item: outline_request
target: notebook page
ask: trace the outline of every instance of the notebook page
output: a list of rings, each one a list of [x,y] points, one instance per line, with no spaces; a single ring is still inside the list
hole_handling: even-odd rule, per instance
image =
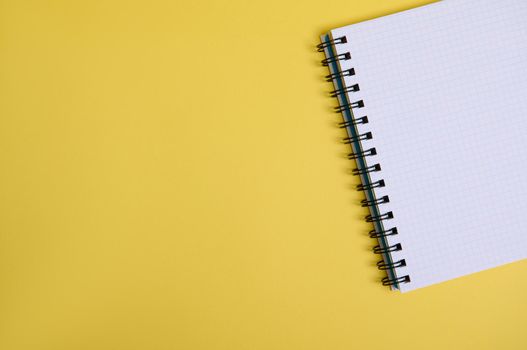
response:
[[[399,235],[387,237],[390,244],[402,243],[402,251],[392,253],[393,260],[405,259],[408,266],[397,269],[397,276],[410,275],[412,282],[400,285],[401,291],[407,291],[525,258],[527,254],[527,61],[527,2],[519,0],[494,1],[488,0],[447,0],[397,14],[333,30],[333,38],[347,36],[347,44],[335,45],[338,55],[350,51],[352,60],[340,61],[341,69],[355,68],[356,76],[346,77],[346,86],[359,83],[361,91],[348,93],[350,101],[364,100],[365,107],[354,111],[355,117],[368,116],[369,123],[358,127],[361,133],[371,131],[374,139],[363,141],[363,149],[375,147],[378,155],[365,158],[369,166],[380,162],[383,170],[371,174],[372,181],[385,180],[387,186],[376,190],[376,198],[389,194],[390,202],[380,207],[382,212],[393,211],[395,218],[385,222],[385,227],[397,227]]]

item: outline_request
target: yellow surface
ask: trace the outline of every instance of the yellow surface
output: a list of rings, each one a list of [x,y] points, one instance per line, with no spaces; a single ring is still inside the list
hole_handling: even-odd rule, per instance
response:
[[[527,349],[525,326],[527,311],[527,261],[514,264],[406,294],[393,293],[380,285],[367,224],[362,222],[361,194],[351,189],[358,181],[347,172],[353,165],[342,156],[348,150],[336,140],[343,135],[334,126],[338,118],[330,110],[334,103],[326,94],[332,87],[321,78],[328,72],[317,63],[323,58],[313,50],[319,35],[328,29],[427,3],[409,0],[304,2],[264,1],[0,1],[0,349],[68,350],[263,349]]]

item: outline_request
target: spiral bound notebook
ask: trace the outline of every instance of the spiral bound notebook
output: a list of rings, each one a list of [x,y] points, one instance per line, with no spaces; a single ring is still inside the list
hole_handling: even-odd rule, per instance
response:
[[[338,100],[337,112],[343,115],[341,126],[349,136],[343,141],[351,146],[350,159],[357,161],[354,173],[362,179],[358,189],[365,192],[364,206],[369,206],[370,214],[365,219],[374,225],[369,235],[379,242],[373,251],[383,257],[377,267],[388,272],[382,283],[404,292],[522,259],[527,256],[527,2],[519,0],[496,1],[486,0],[446,0],[392,15],[332,30],[321,38],[322,43],[318,47],[327,57],[322,61],[330,70],[327,80],[333,82],[335,89],[331,95]]]

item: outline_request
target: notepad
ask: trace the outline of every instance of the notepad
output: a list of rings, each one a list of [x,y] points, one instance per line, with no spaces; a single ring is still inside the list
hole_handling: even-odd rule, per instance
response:
[[[373,224],[370,236],[379,241],[374,251],[382,257],[377,267],[388,272],[382,283],[404,292],[527,258],[527,2],[519,0],[496,1],[486,0],[447,0],[392,15],[332,30],[322,37],[320,48],[325,54],[330,73],[327,78],[333,82],[340,112],[348,135],[344,142],[351,145],[350,159],[357,161],[354,173],[362,178],[359,190],[366,192],[363,205],[370,207],[370,215],[365,219]]]

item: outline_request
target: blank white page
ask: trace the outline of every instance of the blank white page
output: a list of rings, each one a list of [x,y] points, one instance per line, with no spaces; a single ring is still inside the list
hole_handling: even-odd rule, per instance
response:
[[[374,139],[363,141],[363,149],[375,147],[378,155],[366,158],[368,166],[379,163],[383,170],[371,174],[372,182],[384,178],[386,187],[375,190],[375,197],[389,195],[390,203],[379,205],[382,212],[393,211],[394,218],[385,222],[385,227],[397,227],[399,235],[387,237],[390,244],[402,243],[402,251],[391,253],[394,260],[405,259],[408,266],[396,269],[397,276],[410,275],[411,282],[399,286],[403,292],[518,260],[527,256],[527,0],[447,0],[418,8],[331,31],[333,38],[346,37],[348,43],[335,45],[338,54],[351,52],[351,59],[339,62],[342,70],[354,67],[356,75],[345,79],[346,86],[358,83],[361,91],[347,93],[350,101],[364,100],[365,107],[353,110],[355,117],[368,116],[369,123],[358,127],[361,133],[371,131]]]

